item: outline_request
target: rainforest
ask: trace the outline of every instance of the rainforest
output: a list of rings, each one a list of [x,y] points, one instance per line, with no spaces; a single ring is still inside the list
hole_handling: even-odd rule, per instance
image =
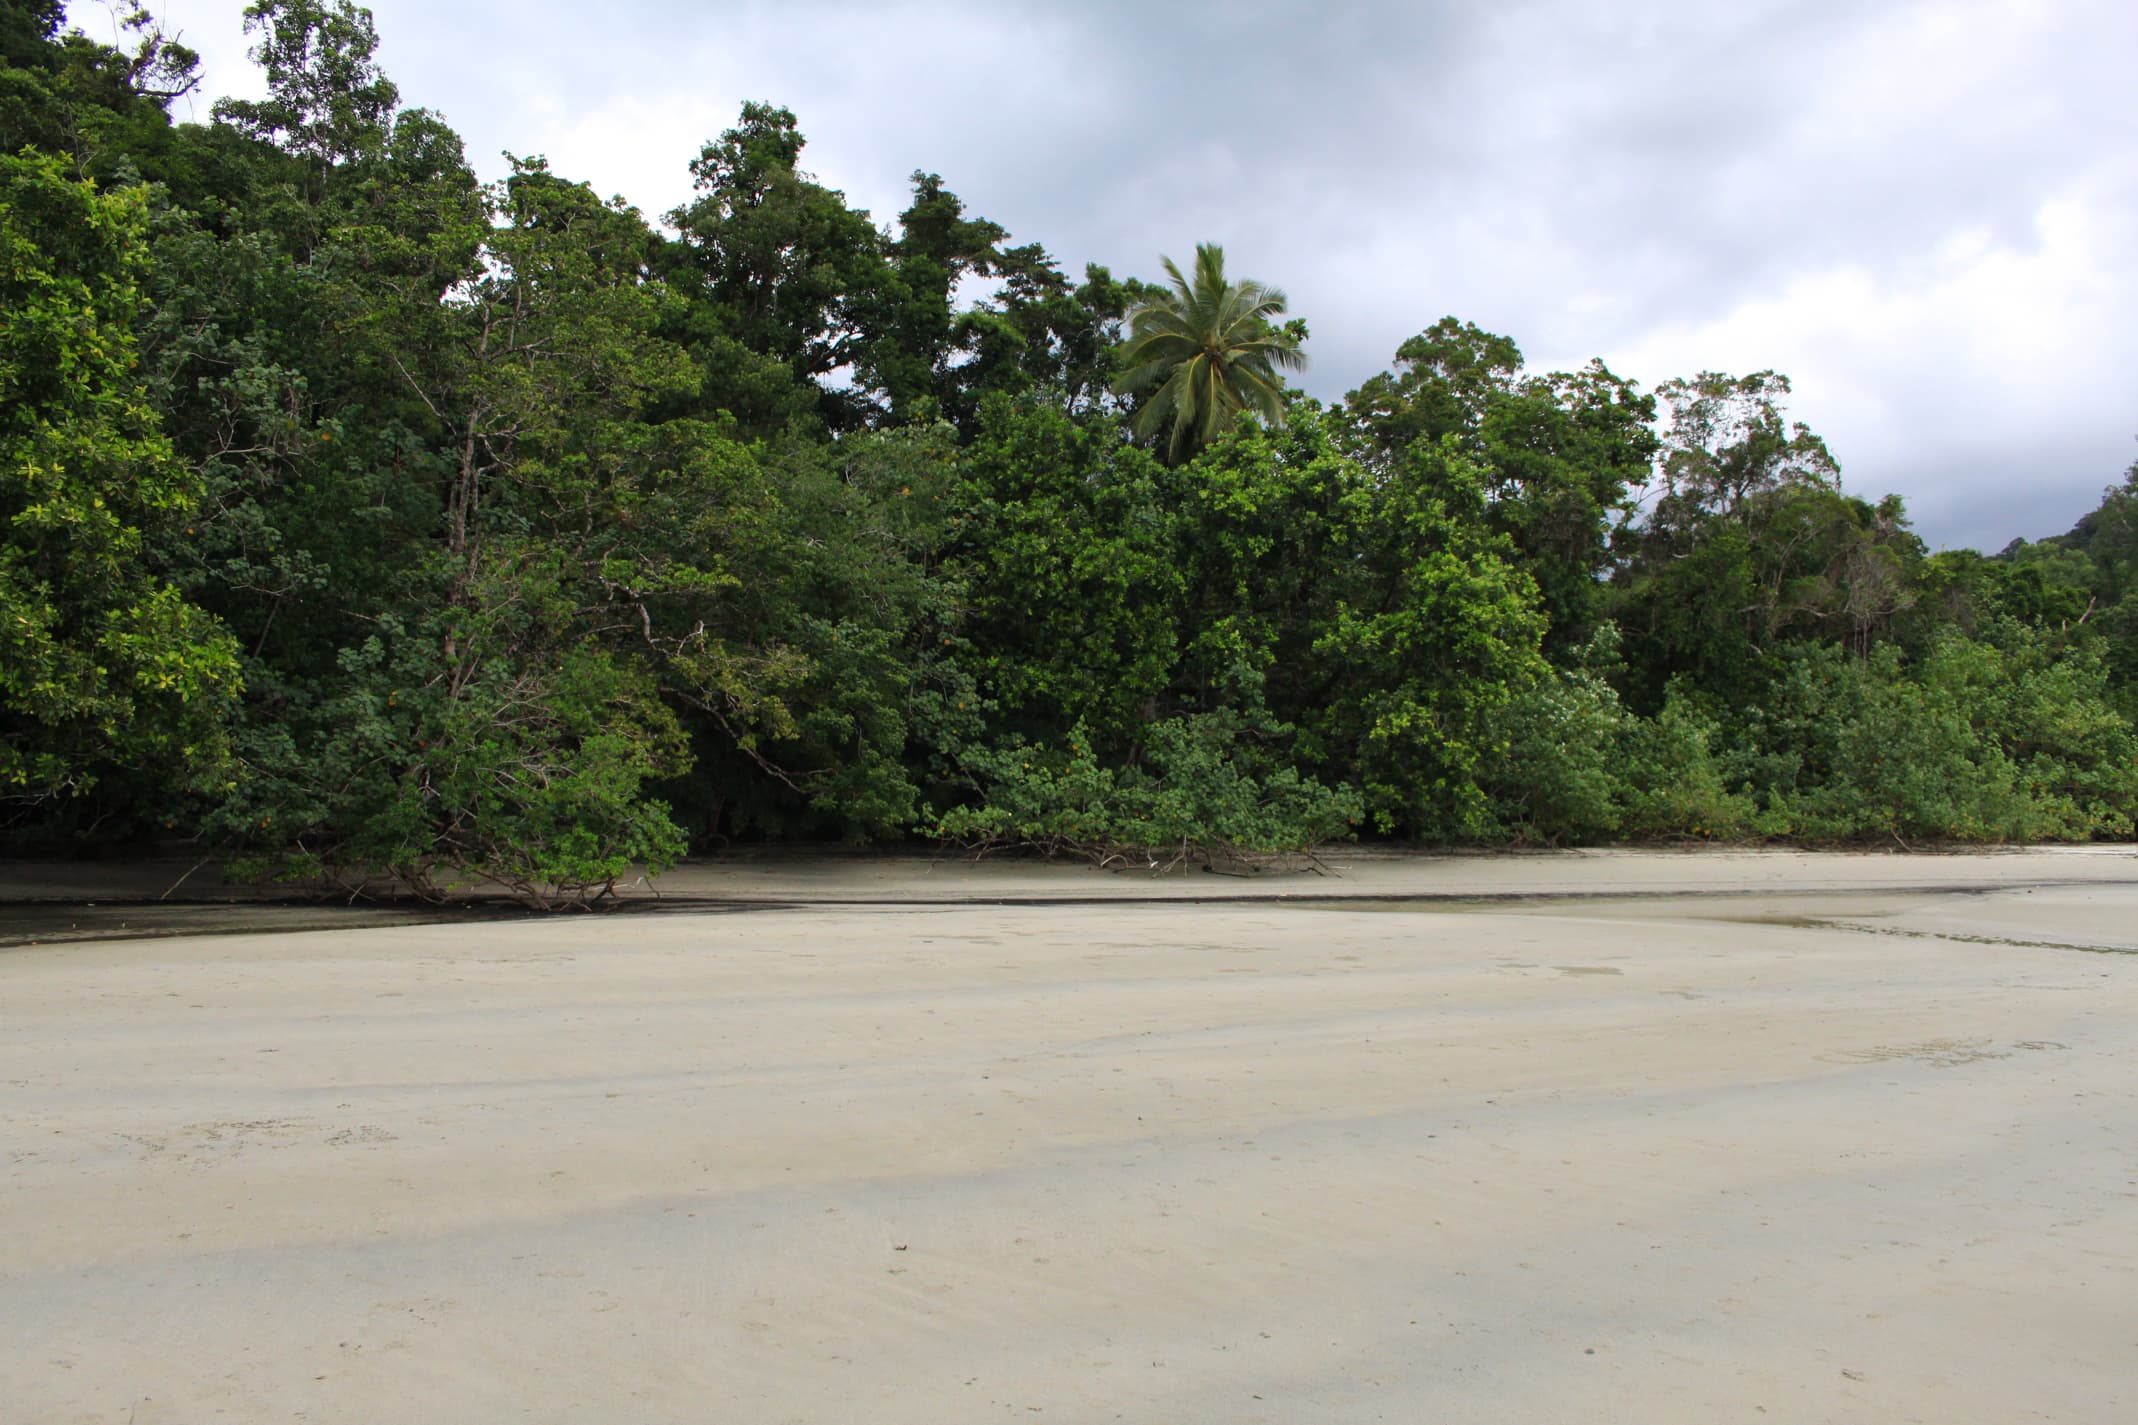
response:
[[[774,103],[749,103],[676,180],[675,207],[646,215],[529,156],[480,183],[454,131],[381,72],[370,13],[344,0],[258,0],[246,14],[266,93],[175,122],[196,58],[139,13],[113,44],[71,30],[58,0],[0,6],[0,839],[11,853],[92,857],[183,846],[263,881],[505,891],[543,905],[587,904],[627,877],[740,845],[812,842],[1053,851],[1148,864],[1269,858],[1351,839],[1436,847],[1711,841],[1881,844],[2130,839],[2138,812],[2138,467],[2068,533],[1987,553],[1926,547],[1900,501],[1844,488],[1838,455],[1792,413],[1786,375],[1531,370],[1515,338],[1428,311],[1382,372],[1332,403],[1288,384],[1312,357],[1308,318],[1199,237],[1078,272],[969,209],[939,174],[914,172],[905,210],[883,221],[812,178],[800,118]]]

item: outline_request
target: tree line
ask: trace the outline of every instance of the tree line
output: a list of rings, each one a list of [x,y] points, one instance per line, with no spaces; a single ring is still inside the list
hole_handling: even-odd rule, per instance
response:
[[[0,17],[0,832],[14,850],[95,854],[184,841],[224,855],[242,875],[351,883],[389,877],[422,895],[492,884],[542,904],[583,904],[635,871],[744,842],[827,840],[1033,847],[1159,859],[1269,855],[1356,836],[1430,845],[1689,839],[1893,842],[2129,838],[2138,809],[2138,467],[2067,535],[1984,554],[1926,549],[1898,499],[1851,495],[1825,442],[1788,414],[1786,377],[1701,373],[1648,389],[1604,367],[1532,372],[1513,339],[1446,317],[1400,346],[1390,369],[1329,405],[1289,388],[1309,335],[1276,289],[1234,277],[1210,244],[1152,284],[1089,265],[1076,277],[918,171],[906,209],[884,226],[809,175],[796,116],[755,102],[690,165],[688,195],[657,223],[528,157],[479,183],[454,132],[379,71],[371,15],[346,0],[259,0],[245,12],[267,97],[219,102],[207,124],[172,121],[197,59],[137,13],[116,45],[68,30],[59,0],[7,0]]]

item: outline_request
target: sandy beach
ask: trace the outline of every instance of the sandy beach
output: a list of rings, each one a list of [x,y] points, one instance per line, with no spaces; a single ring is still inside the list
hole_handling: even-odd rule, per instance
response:
[[[2118,1422],[2138,1417],[2138,856],[2125,847],[1936,858],[1744,853],[1361,860],[1336,876],[1134,878],[1059,867],[839,863],[688,868],[660,884],[669,913],[75,940],[0,948],[0,1422],[803,1422],[1126,1421],[1186,1425],[1313,1422]]]

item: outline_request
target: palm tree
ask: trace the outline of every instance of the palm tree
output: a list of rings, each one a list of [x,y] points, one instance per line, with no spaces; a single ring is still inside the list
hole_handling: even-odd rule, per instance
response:
[[[1283,292],[1252,281],[1226,282],[1222,247],[1206,243],[1198,246],[1192,284],[1169,257],[1162,260],[1173,287],[1134,311],[1124,360],[1128,368],[1114,385],[1123,394],[1151,393],[1135,417],[1132,431],[1140,439],[1152,438],[1170,421],[1169,458],[1176,460],[1214,439],[1244,410],[1281,425],[1283,384],[1278,372],[1299,370],[1306,362],[1293,337],[1271,323],[1288,308]]]

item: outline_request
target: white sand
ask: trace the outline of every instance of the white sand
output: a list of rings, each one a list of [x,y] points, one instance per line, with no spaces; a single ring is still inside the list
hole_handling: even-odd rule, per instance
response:
[[[2138,885],[2138,858],[2123,854],[1988,858],[1529,858],[1466,862],[1482,889],[1726,888],[1767,894],[1431,910],[1180,903],[835,907],[43,946],[0,951],[0,1421],[201,1421],[1154,1422],[2120,1422],[2138,1417],[2138,953]],[[1124,878],[1027,873],[962,872],[964,895],[1120,893]],[[897,898],[880,868],[750,872],[807,881],[816,899]],[[1448,890],[1436,861],[1347,880],[1374,895]],[[1968,879],[2011,888],[1967,896],[1882,889]],[[1327,893],[1345,886],[1297,879],[1219,885]]]

